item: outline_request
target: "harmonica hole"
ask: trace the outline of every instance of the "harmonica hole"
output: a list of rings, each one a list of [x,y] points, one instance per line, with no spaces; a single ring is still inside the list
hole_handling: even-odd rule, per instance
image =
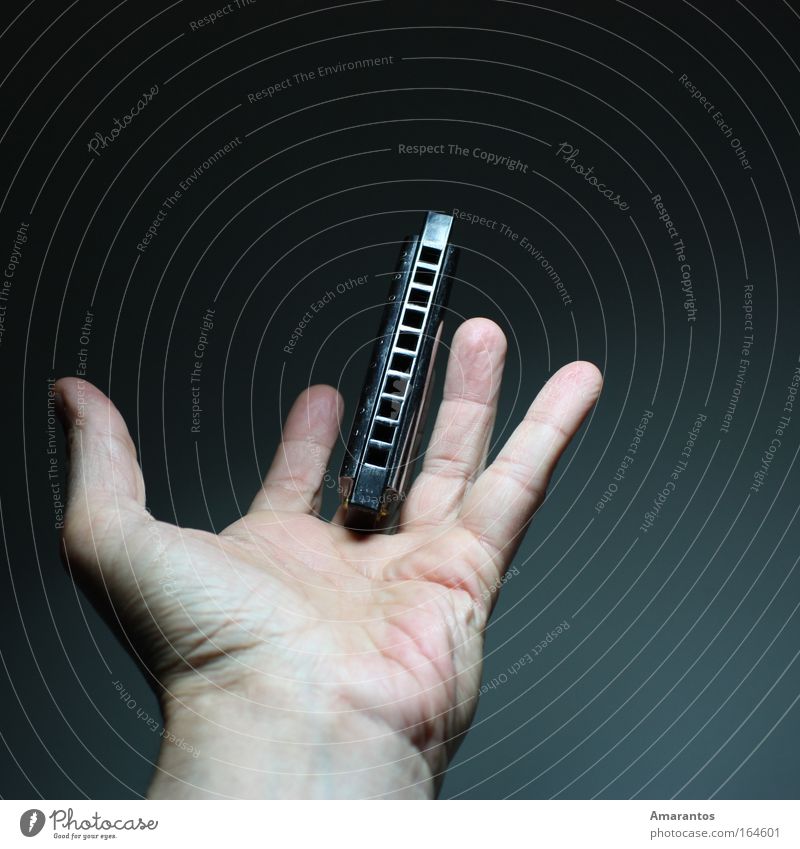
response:
[[[408,351],[416,352],[418,339],[419,339],[419,334],[410,332],[402,332],[397,335],[396,347]]]
[[[382,445],[369,444],[366,454],[365,462],[369,465],[384,467],[387,465],[389,453],[389,446],[380,446]]]
[[[414,277],[414,282],[416,282],[426,286],[433,286],[435,279],[435,273],[432,271],[417,267]]]
[[[390,364],[390,369],[408,374],[411,372],[414,359],[411,355],[400,353],[395,353],[392,357]]]
[[[417,310],[408,309],[403,313],[402,324],[406,326],[421,329],[424,323],[425,314]]]
[[[441,254],[441,250],[428,246],[423,246],[420,253],[420,260],[431,265],[437,265]]]
[[[378,415],[383,418],[390,419],[395,421],[399,419],[401,405],[400,402],[386,398],[382,398],[379,404]]]
[[[395,431],[395,426],[388,424],[379,422],[375,422],[373,426],[372,434],[371,438],[383,442],[391,444],[393,440]]]
[[[403,398],[405,394],[406,388],[409,382],[407,378],[390,376],[386,381],[384,387],[384,394],[396,397]]]
[[[427,306],[429,298],[429,292],[425,290],[412,286],[410,290],[408,301],[411,304],[422,306]]]

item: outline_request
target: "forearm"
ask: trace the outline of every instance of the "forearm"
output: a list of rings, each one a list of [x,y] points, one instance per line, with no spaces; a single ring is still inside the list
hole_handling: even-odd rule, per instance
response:
[[[178,701],[171,698],[164,707],[165,731],[158,763],[148,794],[152,798],[433,798],[434,782],[428,762],[405,735],[396,733],[375,717],[349,711],[312,713],[276,708],[265,699],[262,704],[226,693]]]

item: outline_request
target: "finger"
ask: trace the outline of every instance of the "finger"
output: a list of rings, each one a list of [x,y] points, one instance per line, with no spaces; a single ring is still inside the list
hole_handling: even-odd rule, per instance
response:
[[[483,468],[494,423],[507,346],[505,336],[499,326],[489,319],[477,318],[464,322],[455,333],[447,367],[442,400],[420,473],[410,490],[402,509],[401,522],[407,528],[445,522],[458,514],[466,491],[470,483]]]
[[[151,519],[145,508],[145,489],[135,447],[121,414],[107,397],[88,381],[78,378],[63,378],[55,383],[58,412],[66,434],[69,466],[68,494],[62,539],[66,558],[80,567],[96,568],[117,558],[124,545],[125,534]]]
[[[592,363],[578,361],[563,367],[549,379],[496,459],[479,477],[465,499],[459,518],[461,525],[470,531],[488,555],[488,561],[501,573],[513,556],[531,517],[541,502],[558,459],[598,397],[602,386],[602,375]]]
[[[277,510],[310,513],[317,509],[332,448],[338,435],[344,407],[340,394],[332,386],[316,385],[308,388],[295,401],[287,417],[283,430],[282,440],[262,486],[249,508],[249,513],[264,510]]]

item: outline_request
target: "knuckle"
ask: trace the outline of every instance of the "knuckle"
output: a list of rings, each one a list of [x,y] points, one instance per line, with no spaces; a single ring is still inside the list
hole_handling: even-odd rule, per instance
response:
[[[566,441],[570,439],[571,435],[564,426],[562,418],[547,410],[539,406],[534,406],[528,417],[529,421],[542,426],[551,431],[560,439]]]
[[[491,466],[493,473],[513,483],[520,489],[523,496],[536,503],[543,499],[545,492],[545,483],[541,481],[539,475],[527,465],[518,462],[509,457],[500,455]]]

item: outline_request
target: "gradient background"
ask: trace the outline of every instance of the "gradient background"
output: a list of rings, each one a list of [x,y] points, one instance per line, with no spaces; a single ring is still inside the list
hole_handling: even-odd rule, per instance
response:
[[[448,342],[460,319],[481,314],[497,320],[510,340],[494,453],[550,373],[576,356],[596,362],[606,375],[604,395],[561,463],[488,628],[484,681],[493,682],[444,784],[443,797],[796,798],[800,789],[799,729],[798,404],[759,492],[748,489],[774,434],[798,360],[800,7],[788,2],[461,2],[253,3],[194,33],[188,22],[215,10],[211,3],[122,3],[6,3],[2,27],[3,183],[0,198],[0,257],[5,268],[20,222],[30,225],[8,296],[0,356],[4,386],[2,508],[3,545],[0,689],[0,792],[4,797],[111,798],[144,794],[159,738],[121,699],[112,682],[122,679],[140,707],[158,715],[149,687],[60,566],[48,470],[47,379],[76,373],[80,348],[88,348],[88,378],[109,393],[125,416],[141,454],[150,508],[158,518],[209,529],[225,527],[246,508],[271,457],[288,404],[310,382],[337,384],[353,411],[398,245],[429,209],[464,210],[503,222],[540,249],[571,295],[566,306],[540,262],[500,232],[459,220],[453,234],[462,254],[445,330]],[[247,95],[303,70],[376,56],[394,56],[392,64],[311,80],[251,104]],[[238,135],[243,143],[204,173],[171,210],[145,253],[136,248],[166,197],[213,152]],[[686,245],[697,315],[689,322],[671,242],[650,198],[660,194]],[[651,529],[640,530],[644,515],[666,482],[698,413],[707,415],[687,467]],[[458,144],[511,156],[529,165],[526,174],[492,166],[470,155],[402,155],[400,144]],[[203,313],[217,310],[202,373],[201,433],[191,433],[190,374]],[[754,344],[731,428],[719,430],[738,376],[747,282],[753,285]],[[370,282],[340,296],[314,317],[291,356],[281,350],[310,303],[341,281],[367,273]],[[630,204],[625,212],[612,205],[556,155],[562,141]],[[100,156],[86,147],[156,83],[160,92]],[[654,411],[635,459],[604,510],[595,511],[646,409]],[[752,170],[744,170],[723,131],[678,80],[684,73],[709,97],[746,151]],[[571,626],[515,675],[509,668],[565,619]],[[88,346],[79,341],[87,309],[95,314]],[[57,431],[60,480],[63,485],[64,445]],[[330,468],[337,475],[344,445],[339,443]],[[327,516],[337,503],[333,488],[326,495]]]

